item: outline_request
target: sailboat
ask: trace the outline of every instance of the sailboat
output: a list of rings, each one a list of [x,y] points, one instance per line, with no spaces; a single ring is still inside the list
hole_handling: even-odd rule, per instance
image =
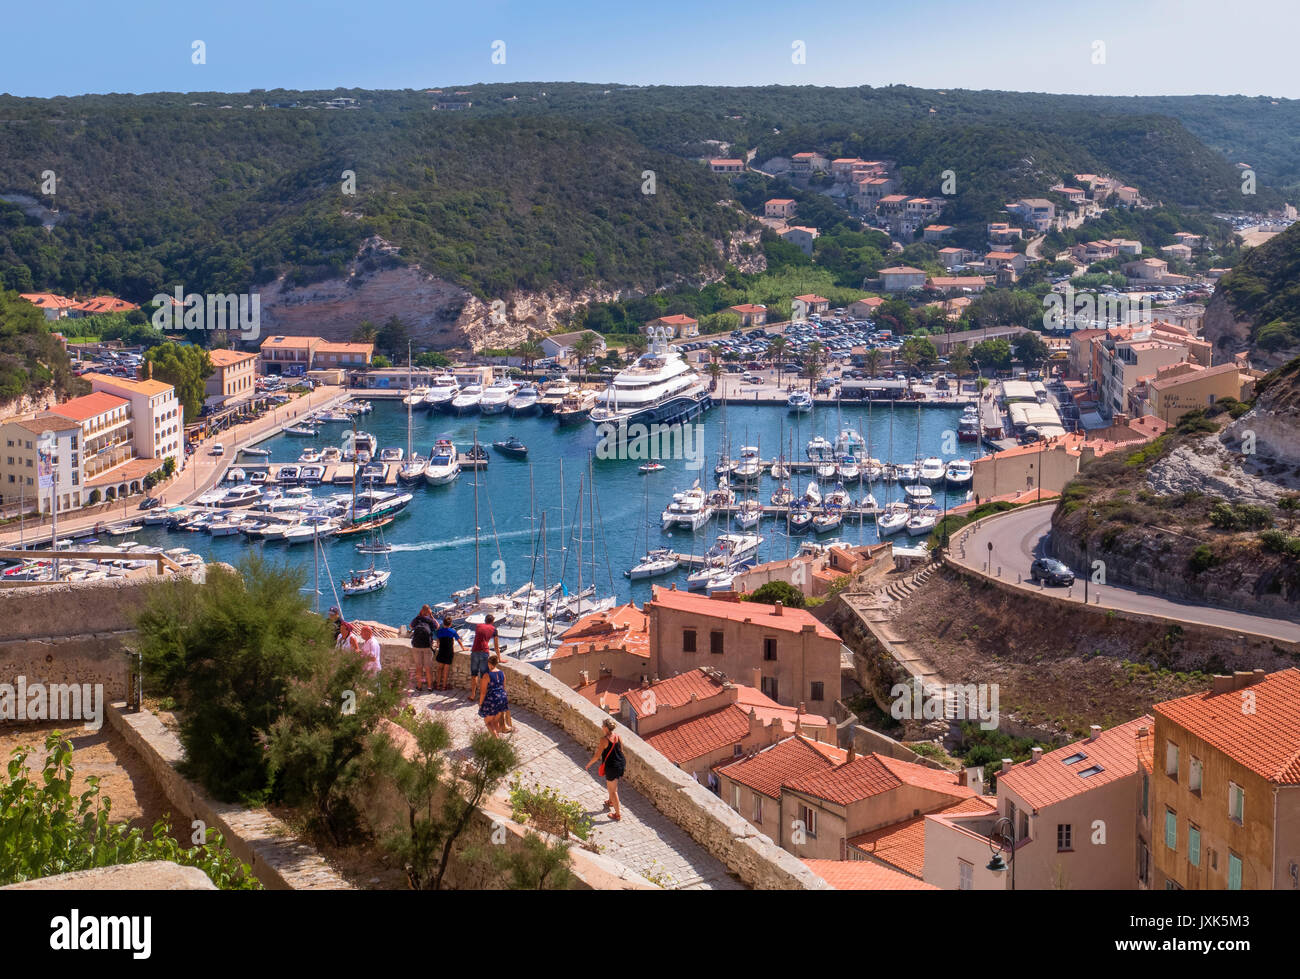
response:
[[[381,569],[375,566],[374,554],[386,554],[391,548],[384,549],[381,536],[377,542],[375,535],[379,528],[374,526],[370,532],[369,540],[363,549],[358,546],[358,550],[371,555],[371,561],[369,567],[365,569],[352,571],[350,577],[343,579],[341,585],[343,593],[348,596],[370,593],[386,587],[392,574],[391,567]]]
[[[645,501],[643,523],[645,530],[646,551],[641,560],[624,574],[632,580],[641,580],[669,573],[679,567],[679,561],[675,553],[668,548],[662,547],[652,549],[648,547],[649,510],[648,505],[648,483],[644,495]]]
[[[412,395],[404,399],[407,410],[407,437],[406,460],[400,467],[398,471],[398,478],[400,482],[407,483],[417,481],[423,477],[428,464],[426,460],[412,453],[412,413],[414,405],[423,403],[427,389],[421,389],[419,400],[412,400],[416,391],[412,388]],[[411,354],[410,345],[408,340],[408,388],[411,388]]]

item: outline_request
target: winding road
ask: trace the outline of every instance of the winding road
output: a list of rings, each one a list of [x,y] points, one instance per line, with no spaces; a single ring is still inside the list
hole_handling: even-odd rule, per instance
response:
[[[1042,589],[1028,580],[1029,568],[1034,556],[1051,556],[1050,544],[1052,505],[1025,507],[986,519],[953,540],[951,556],[957,563],[980,573],[988,573],[1012,583],[1021,583],[1027,590],[1046,591],[1059,597],[1083,602],[1084,583],[1081,576],[1071,588],[1047,587]],[[1170,598],[1126,585],[1090,583],[1088,587],[1088,603],[1098,607],[1245,632],[1290,642],[1300,642],[1300,623]],[[1076,575],[1082,575],[1082,569],[1074,568]]]

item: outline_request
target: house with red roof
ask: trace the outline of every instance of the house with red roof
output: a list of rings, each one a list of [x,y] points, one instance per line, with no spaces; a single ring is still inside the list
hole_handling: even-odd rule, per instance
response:
[[[1149,803],[1152,827],[1150,885],[1152,889],[1250,890],[1296,890],[1300,879],[1300,715],[1300,669],[1292,668],[1268,674],[1261,670],[1214,677],[1209,691],[1156,704],[1152,750],[1154,770],[1150,776]]]
[[[740,327],[761,326],[766,325],[768,312],[766,305],[756,304],[742,304],[729,307],[730,311],[735,313],[740,318]]]
[[[699,335],[699,326],[697,320],[684,314],[674,314],[660,317],[647,322],[646,327],[667,327],[671,329],[676,337],[685,338],[695,337]]]
[[[796,209],[796,201],[788,198],[778,198],[765,201],[764,212],[765,217],[787,219],[793,217]]]
[[[801,705],[810,713],[830,714],[840,691],[841,644],[838,636],[806,610],[702,596],[670,588],[656,587],[644,610],[649,617],[650,659],[653,673],[664,678],[705,666],[755,687],[771,700],[789,707]]]
[[[42,310],[47,320],[52,320],[69,316],[71,311],[77,304],[76,300],[54,294],[38,293],[20,294],[22,298],[26,300]]]
[[[550,664],[551,675],[572,688],[582,690],[594,682],[607,677],[615,677],[637,685],[654,674],[650,658],[649,621],[647,615],[632,602],[614,608],[589,614],[578,619],[561,637]],[[612,703],[617,712],[617,696]]]
[[[850,860],[846,861],[817,859],[804,859],[804,863],[833,888],[839,890],[938,890],[933,886],[908,875],[899,873],[883,865]]]

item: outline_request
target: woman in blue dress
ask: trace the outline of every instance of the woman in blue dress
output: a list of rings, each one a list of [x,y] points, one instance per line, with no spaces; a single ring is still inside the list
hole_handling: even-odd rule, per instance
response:
[[[483,684],[480,699],[479,716],[483,718],[490,733],[495,737],[501,737],[503,718],[509,706],[504,684],[504,672],[499,669],[499,656],[494,654],[489,657],[487,677],[487,682]]]

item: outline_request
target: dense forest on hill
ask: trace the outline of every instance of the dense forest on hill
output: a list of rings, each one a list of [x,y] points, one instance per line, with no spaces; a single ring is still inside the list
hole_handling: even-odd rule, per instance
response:
[[[16,289],[114,293],[139,301],[180,284],[196,292],[238,291],[285,274],[298,285],[339,275],[367,237],[379,234],[400,248],[399,257],[487,297],[518,289],[599,285],[638,292],[694,284],[724,272],[715,243],[747,223],[737,209],[718,205],[734,191],[696,158],[755,146],[759,158],[800,148],[894,159],[909,192],[932,193],[943,169],[957,173],[957,191],[945,220],[976,224],[996,215],[1008,198],[1045,192],[1050,183],[1079,169],[1108,172],[1134,183],[1147,197],[1190,209],[1271,207],[1281,200],[1269,181],[1294,176],[1297,104],[1262,100],[1107,99],[1000,92],[935,92],[898,86],[878,89],[647,87],[522,83],[452,91],[173,93],[44,99],[0,98],[0,193],[32,195],[59,214],[50,232],[15,205],[0,203],[0,285]],[[1224,124],[1215,148],[1258,166],[1260,194],[1244,198],[1234,163],[1193,136]],[[429,111],[447,97],[473,101],[468,111]],[[342,95],[358,100],[356,109],[326,109],[320,102]],[[40,194],[41,173],[56,173],[57,194]],[[356,172],[356,196],[341,193],[343,170]],[[655,194],[642,193],[646,170],[654,172]],[[851,255],[844,272],[873,264]]]
[[[68,355],[48,327],[43,313],[14,292],[0,290],[0,402],[7,402],[27,393],[36,393],[52,386],[60,397],[76,393],[86,385],[71,374]]]
[[[1300,346],[1300,223],[1294,225],[1261,245],[1246,252],[1242,260],[1219,281],[1218,290],[1227,295],[1236,313],[1251,320],[1250,341],[1268,351],[1281,350]]]

